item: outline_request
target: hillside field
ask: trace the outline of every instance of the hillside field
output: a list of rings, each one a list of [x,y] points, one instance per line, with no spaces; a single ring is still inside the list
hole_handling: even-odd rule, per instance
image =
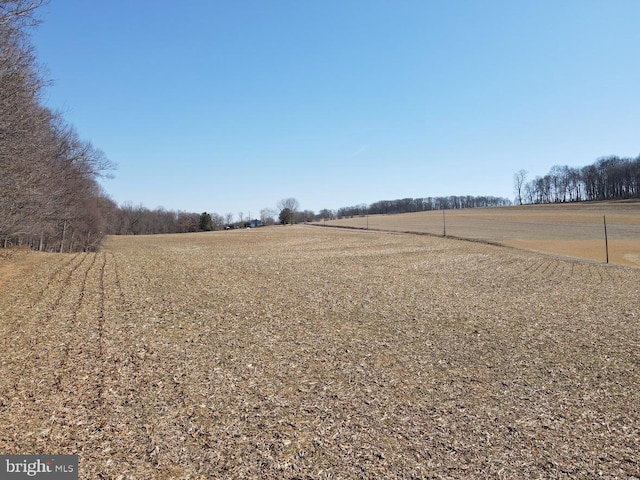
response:
[[[498,243],[503,245],[604,262],[607,258],[604,224],[606,218],[609,256],[609,262],[623,265],[640,266],[640,200],[625,200],[605,202],[591,202],[450,210],[388,215],[372,215],[316,222],[321,225],[434,234]]]
[[[20,251],[2,252],[0,263],[0,452],[19,454],[37,453],[78,454],[81,479],[391,479],[640,478],[640,269],[434,236],[300,226],[204,233],[110,238],[98,253],[44,254]]]

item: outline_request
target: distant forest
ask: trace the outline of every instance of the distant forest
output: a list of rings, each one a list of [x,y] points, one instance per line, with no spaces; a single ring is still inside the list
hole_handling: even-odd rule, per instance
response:
[[[527,182],[525,170],[521,170],[514,175],[514,185],[516,193],[516,203],[525,204],[534,204],[623,199],[640,198],[640,155],[635,158],[623,158],[616,156],[609,156],[598,159],[593,164],[580,168],[565,166],[554,166],[546,176],[536,178]]]
[[[383,200],[375,202],[369,205],[365,204],[348,207],[343,207],[334,212],[329,210],[322,210],[320,213],[320,218],[340,218],[371,214],[392,214],[418,212],[436,210],[487,207],[507,206],[513,204],[509,199],[490,196],[448,196],[444,197],[408,198],[393,200]]]

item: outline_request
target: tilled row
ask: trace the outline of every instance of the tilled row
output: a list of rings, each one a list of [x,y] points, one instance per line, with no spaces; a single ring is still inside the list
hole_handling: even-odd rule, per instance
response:
[[[46,258],[0,307],[12,319],[2,318],[2,415],[10,420],[0,425],[2,449],[17,452],[80,453],[81,478],[441,478],[629,477],[638,474],[639,431],[637,350],[640,338],[637,271],[436,238],[296,227],[195,235],[111,239],[104,253]],[[19,336],[42,334],[36,342]]]

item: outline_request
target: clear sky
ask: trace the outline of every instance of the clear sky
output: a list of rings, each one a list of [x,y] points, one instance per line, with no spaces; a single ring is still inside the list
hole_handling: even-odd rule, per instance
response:
[[[63,112],[67,121],[118,165],[114,179],[102,182],[113,200],[176,210],[259,215],[259,211],[287,197],[296,197],[302,209],[317,210],[397,198],[455,195],[493,195],[513,199],[513,173],[524,168],[531,178],[546,174],[553,165],[584,166],[605,155],[637,156],[640,152],[640,0],[184,0],[53,0],[39,11],[42,23],[32,35],[38,56],[53,84],[43,93],[46,105]]]

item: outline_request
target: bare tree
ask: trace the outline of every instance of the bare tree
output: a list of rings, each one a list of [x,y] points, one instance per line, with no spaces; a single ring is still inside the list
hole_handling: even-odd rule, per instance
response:
[[[580,168],[564,166],[554,166],[547,175],[534,179],[525,185],[525,193],[534,203],[571,202],[586,200],[604,200],[634,198],[640,198],[640,155],[636,158],[623,158],[614,155],[600,158],[590,165]]]
[[[260,211],[260,219],[264,226],[265,225],[273,225],[275,222],[275,218],[277,214],[278,213],[274,210],[269,208],[265,208]]]
[[[211,214],[211,215],[213,227],[214,230],[220,230],[224,228],[224,218],[220,215],[216,213]]]
[[[526,178],[527,174],[526,170],[522,169],[514,174],[514,186],[516,194],[516,201],[518,205],[522,205],[523,201],[522,200],[523,188],[526,182]]]
[[[321,219],[327,220],[331,220],[335,218],[335,212],[329,209],[321,209],[318,215]],[[375,212],[378,213],[380,212]]]
[[[180,227],[182,233],[192,232],[196,231],[200,216],[200,215],[196,213],[182,212],[178,212],[178,224]]]
[[[295,218],[294,220],[299,223],[311,222],[316,218],[315,212],[308,210],[303,210],[305,211],[298,212],[295,214]]]
[[[44,1],[12,0],[0,0],[0,234],[3,238],[3,247],[13,242],[42,250],[69,251],[95,249],[104,234],[107,216],[113,209],[96,180],[112,167],[104,154],[89,143],[81,140],[73,128],[58,115],[40,104],[40,92],[46,82],[40,72],[26,30],[38,23],[33,13]]]
[[[287,198],[279,201],[277,205],[277,208],[280,212],[282,214],[283,211],[287,210],[287,214],[285,223],[293,224],[295,217],[296,212],[299,207],[298,201],[294,198]],[[283,217],[281,216],[281,223]]]
[[[13,24],[15,26],[22,28],[37,25],[38,21],[34,16],[34,11],[46,3],[44,0],[0,0],[0,27]]]
[[[159,207],[154,210],[147,209],[142,205],[134,206],[129,202],[125,202],[119,208],[110,199],[104,200],[112,205],[107,214],[108,218],[107,232],[111,234],[149,234],[180,233],[196,231],[204,215],[205,219],[204,229],[201,225],[200,230],[220,230],[224,228],[224,219],[221,215],[214,213],[208,213],[198,214],[194,212],[177,212]],[[209,224],[208,217],[212,223]]]

